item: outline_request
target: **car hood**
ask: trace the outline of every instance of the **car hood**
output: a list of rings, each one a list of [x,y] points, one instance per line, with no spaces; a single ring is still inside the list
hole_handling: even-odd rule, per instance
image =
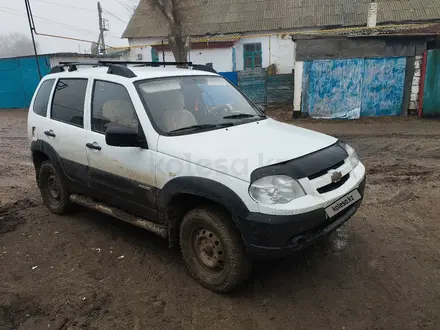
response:
[[[251,173],[256,169],[298,158],[325,148],[337,142],[336,138],[292,125],[269,119],[211,131],[179,136],[161,136],[158,142],[158,152],[214,170],[240,179],[249,182]]]

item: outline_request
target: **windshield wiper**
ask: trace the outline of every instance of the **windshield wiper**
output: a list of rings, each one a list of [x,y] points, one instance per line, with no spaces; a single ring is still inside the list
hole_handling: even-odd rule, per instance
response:
[[[240,119],[244,118],[261,117],[265,117],[265,116],[254,114],[238,113],[240,114],[236,114],[223,117],[225,119]]]
[[[219,124],[208,124],[194,125],[173,130],[167,133],[174,133],[184,131],[194,131],[208,129],[220,128],[225,127],[229,127],[235,125],[232,123],[223,123]]]

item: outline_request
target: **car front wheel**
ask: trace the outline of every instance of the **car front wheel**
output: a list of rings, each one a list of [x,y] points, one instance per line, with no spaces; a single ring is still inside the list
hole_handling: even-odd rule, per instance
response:
[[[203,286],[213,291],[222,293],[230,291],[234,289],[247,279],[251,269],[251,262],[245,250],[243,242],[237,229],[227,213],[220,209],[213,207],[208,207],[204,208],[198,208],[190,211],[185,215],[180,228],[180,243],[183,256],[191,275]]]

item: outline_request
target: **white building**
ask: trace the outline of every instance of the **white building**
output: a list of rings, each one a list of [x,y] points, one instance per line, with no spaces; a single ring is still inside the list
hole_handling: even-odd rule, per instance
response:
[[[196,37],[191,38],[191,49],[188,55],[188,60],[198,64],[212,63],[215,69],[219,72],[229,72],[240,71],[252,68],[265,68],[275,63],[278,68],[278,73],[292,73],[294,66],[294,43],[289,35],[263,35],[255,33],[248,33],[216,36],[216,38]],[[129,42],[131,51],[130,56],[132,60],[152,61],[155,59],[169,61],[174,61],[174,57],[167,44],[162,47],[162,40],[167,41],[163,38],[153,37],[144,37],[142,38],[129,38]]]
[[[396,1],[372,0],[360,0],[353,2],[337,0],[317,1],[293,0],[230,0],[226,1],[206,0],[181,0],[181,14],[184,35],[190,36],[191,46],[188,60],[197,64],[212,64],[213,68],[231,80],[229,72],[243,92],[257,104],[276,104],[278,100],[293,102],[295,111],[307,115],[333,115],[346,103],[362,115],[398,115],[414,111],[418,106],[418,86],[421,78],[414,76],[413,70],[420,75],[421,58],[439,31],[434,24],[440,20],[440,0],[433,0],[421,3],[407,2],[396,10]],[[151,5],[149,1],[141,1],[122,36],[130,41],[130,60],[157,61],[175,61],[167,42],[167,37],[170,33],[168,22],[158,8]],[[352,99],[336,87],[347,83],[353,69],[360,76],[355,79],[365,82],[358,85]],[[383,88],[379,90],[364,75],[390,71],[384,75]],[[391,83],[400,87],[391,103],[385,92]],[[255,85],[250,82],[254,71]],[[343,65],[338,71],[332,68]],[[313,84],[321,88],[319,93]],[[368,91],[373,94],[366,94],[359,91]],[[375,95],[379,91],[385,95]],[[379,63],[373,59],[382,59]],[[315,98],[317,93],[322,98]],[[375,104],[370,99],[378,100]],[[273,77],[274,73],[281,77]],[[325,100],[333,100],[334,104]]]

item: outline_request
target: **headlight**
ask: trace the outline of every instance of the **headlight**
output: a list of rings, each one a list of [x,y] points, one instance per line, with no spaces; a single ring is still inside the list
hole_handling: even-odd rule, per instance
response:
[[[359,164],[359,160],[358,156],[356,152],[352,147],[347,144],[340,142],[341,146],[347,151],[348,155],[348,160],[352,167],[353,168],[354,168]]]
[[[259,203],[264,204],[284,204],[288,203],[294,199],[304,196],[306,194],[298,181],[288,176],[282,175],[275,175],[261,178],[252,183],[249,189],[250,196]]]

